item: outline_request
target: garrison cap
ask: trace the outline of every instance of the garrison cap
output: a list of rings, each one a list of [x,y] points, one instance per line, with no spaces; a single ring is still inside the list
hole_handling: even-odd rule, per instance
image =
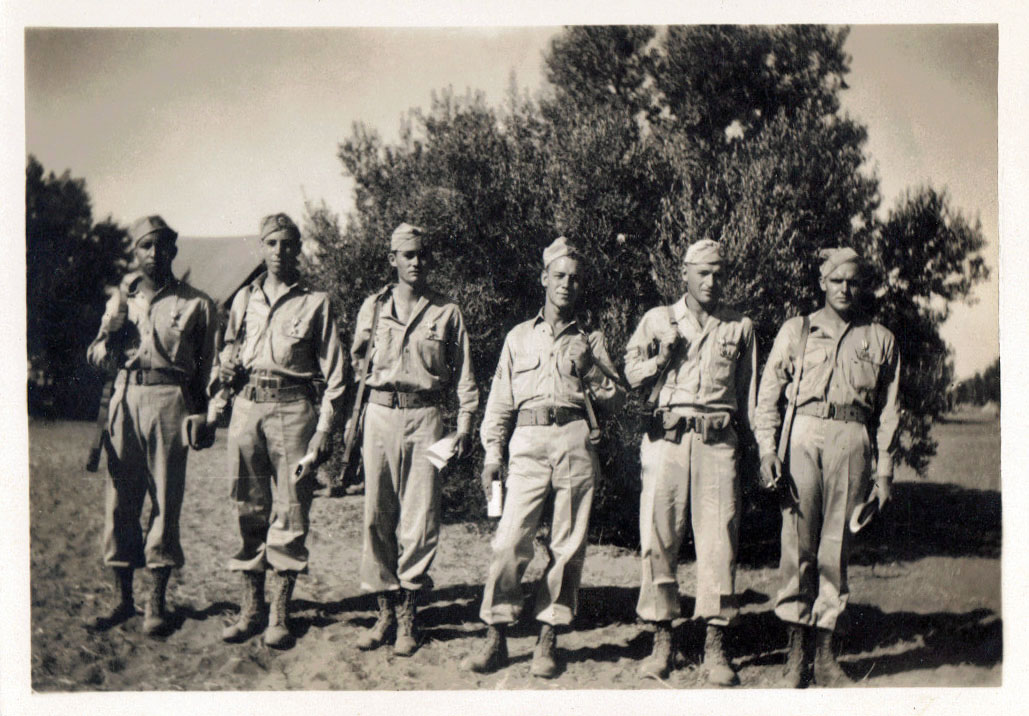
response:
[[[260,223],[260,240],[263,240],[272,234],[279,232],[286,232],[291,239],[300,240],[300,232],[297,226],[287,214],[283,213],[278,213],[269,215],[263,218]]]
[[[561,235],[551,243],[543,252],[543,262],[544,268],[548,267],[552,262],[560,258],[568,256],[577,259],[581,259],[581,251],[565,237]]]
[[[725,262],[725,251],[723,246],[719,242],[709,239],[702,239],[690,245],[687,250],[683,262],[685,264],[693,264],[706,263],[710,264],[721,263]]]
[[[824,260],[820,268],[820,274],[823,278],[828,276],[834,272],[837,268],[847,263],[854,263],[860,266],[863,264],[863,259],[855,250],[849,247],[844,247],[840,248],[827,248],[819,251],[819,257]]]
[[[130,239],[133,245],[135,245],[146,236],[158,232],[169,237],[173,241],[177,240],[178,233],[171,229],[160,215],[144,216],[137,220],[130,226],[129,233]]]
[[[422,248],[423,244],[422,236],[426,233],[421,227],[415,226],[405,222],[397,226],[392,233],[390,240],[390,251],[396,251],[417,250]]]

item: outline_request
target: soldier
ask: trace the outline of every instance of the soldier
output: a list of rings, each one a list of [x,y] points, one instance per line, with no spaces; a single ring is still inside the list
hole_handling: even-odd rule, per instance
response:
[[[313,469],[299,479],[295,472],[302,457],[313,456],[313,467],[327,458],[330,448],[329,432],[346,384],[346,361],[327,294],[313,291],[300,282],[298,263],[301,246],[299,229],[285,213],[266,216],[260,223],[260,236],[266,271],[237,293],[231,305],[218,373],[212,384],[212,418],[225,410],[227,392],[221,388],[240,387],[234,399],[228,437],[228,454],[242,546],[229,563],[229,570],[242,572],[242,597],[239,618],[223,630],[222,637],[227,642],[240,642],[260,632],[268,617],[262,640],[270,647],[286,648],[292,640],[287,621],[289,604],[297,575],[308,570],[308,552],[305,545],[314,485]],[[272,570],[272,602],[266,616],[265,571]],[[326,382],[319,408],[316,412],[314,380],[320,377]]]
[[[654,413],[641,446],[642,491],[640,500],[641,586],[637,609],[640,618],[655,625],[652,653],[641,666],[641,676],[665,679],[675,664],[671,622],[681,614],[676,569],[687,520],[687,504],[695,542],[697,578],[694,616],[707,622],[703,671],[710,683],[724,687],[740,683],[725,652],[726,630],[738,613],[734,584],[739,524],[739,485],[736,458],[738,445],[752,440],[751,423],[756,400],[756,344],[752,320],[721,304],[725,252],[719,243],[706,239],[689,246],[681,269],[687,292],[677,303],[648,310],[626,347],[625,374],[632,387],[649,386]]]
[[[364,651],[382,646],[396,626],[394,655],[409,656],[417,649],[417,593],[432,586],[428,571],[438,548],[441,486],[437,470],[426,456],[426,449],[444,435],[441,408],[449,391],[457,392],[457,459],[470,454],[472,421],[479,399],[464,321],[459,307],[427,286],[431,257],[422,229],[403,222],[391,234],[389,260],[397,272],[397,282],[367,298],[358,313],[351,356],[356,367],[372,342],[368,403],[364,413],[362,455],[365,477],[364,540],[361,570],[361,588],[377,595],[378,614],[375,624],[360,636],[357,646]]]
[[[862,258],[851,248],[823,250],[819,286],[825,294],[825,306],[807,316],[789,319],[779,331],[761,377],[756,422],[763,485],[773,490],[783,476],[783,464],[776,452],[776,435],[781,421],[777,405],[787,383],[794,383],[786,392],[796,406],[796,418],[787,437],[789,448],[788,475],[796,489],[797,502],[783,508],[780,572],[782,585],[776,597],[775,614],[788,624],[789,648],[784,677],[787,686],[800,687],[806,682],[805,645],[814,626],[817,631],[814,677],[822,687],[850,681],[837,664],[833,650],[833,634],[848,599],[847,568],[849,541],[847,518],[866,493],[871,462],[870,432],[876,435],[877,464],[875,489],[880,507],[889,499],[898,424],[898,390],[900,363],[893,333],[859,313],[855,300],[861,282]],[[799,390],[794,378],[800,372]]]
[[[479,617],[489,625],[483,650],[463,662],[463,668],[478,672],[491,672],[508,664],[505,627],[518,619],[522,609],[521,579],[533,555],[533,542],[545,502],[552,492],[554,502],[549,548],[550,560],[538,585],[534,615],[542,624],[531,667],[532,675],[545,678],[557,676],[555,627],[569,625],[576,609],[598,464],[591,398],[616,411],[624,399],[624,390],[618,383],[600,331],[588,333],[576,317],[575,308],[584,280],[580,251],[561,236],[544,251],[541,281],[546,293],[545,305],[538,315],[512,329],[506,337],[487,402],[481,433],[486,453],[482,481],[488,496],[492,481],[499,478],[505,451],[509,453],[506,503],[492,544],[493,552]]]
[[[164,597],[172,568],[181,567],[184,561],[179,532],[179,520],[184,491],[188,444],[198,450],[213,443],[215,425],[207,423],[204,389],[212,369],[217,331],[217,310],[209,297],[173,276],[171,266],[176,250],[177,235],[159,215],[139,218],[129,229],[134,264],[139,270],[128,275],[108,303],[98,335],[88,348],[88,361],[109,373],[116,373],[106,427],[109,479],[106,489],[104,562],[113,568],[121,598],[112,614],[94,620],[94,628],[107,629],[134,616],[133,569],[147,566],[150,578],[150,594],[146,603],[143,630],[148,636],[162,633],[168,628]],[[146,494],[151,498],[151,515],[147,531],[141,530],[140,517]],[[189,431],[184,441],[183,424],[191,416]]]

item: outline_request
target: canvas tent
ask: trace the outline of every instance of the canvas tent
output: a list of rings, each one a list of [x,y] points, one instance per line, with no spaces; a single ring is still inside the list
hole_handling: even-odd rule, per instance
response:
[[[173,271],[177,277],[206,293],[221,307],[227,308],[236,292],[243,286],[253,280],[263,269],[259,238],[255,236],[209,238],[181,237],[177,240],[178,252],[173,263]]]

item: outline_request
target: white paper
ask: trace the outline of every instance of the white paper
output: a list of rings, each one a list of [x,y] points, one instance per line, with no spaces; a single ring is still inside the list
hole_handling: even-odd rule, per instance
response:
[[[438,469],[442,469],[447,465],[457,452],[457,446],[458,440],[456,431],[447,435],[426,449],[426,455],[431,464]]]

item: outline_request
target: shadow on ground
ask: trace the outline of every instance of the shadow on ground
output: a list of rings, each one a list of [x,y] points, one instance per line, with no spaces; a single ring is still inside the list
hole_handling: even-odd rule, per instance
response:
[[[1001,546],[1001,497],[999,491],[971,489],[944,483],[902,482],[894,485],[892,498],[884,511],[857,536],[852,547],[851,564],[867,565],[878,562],[911,561],[931,556],[999,558]],[[746,504],[741,524],[739,563],[745,567],[773,567],[778,563],[781,525],[780,513],[772,498],[754,493]],[[694,559],[693,545],[684,547],[681,557],[690,560]]]

